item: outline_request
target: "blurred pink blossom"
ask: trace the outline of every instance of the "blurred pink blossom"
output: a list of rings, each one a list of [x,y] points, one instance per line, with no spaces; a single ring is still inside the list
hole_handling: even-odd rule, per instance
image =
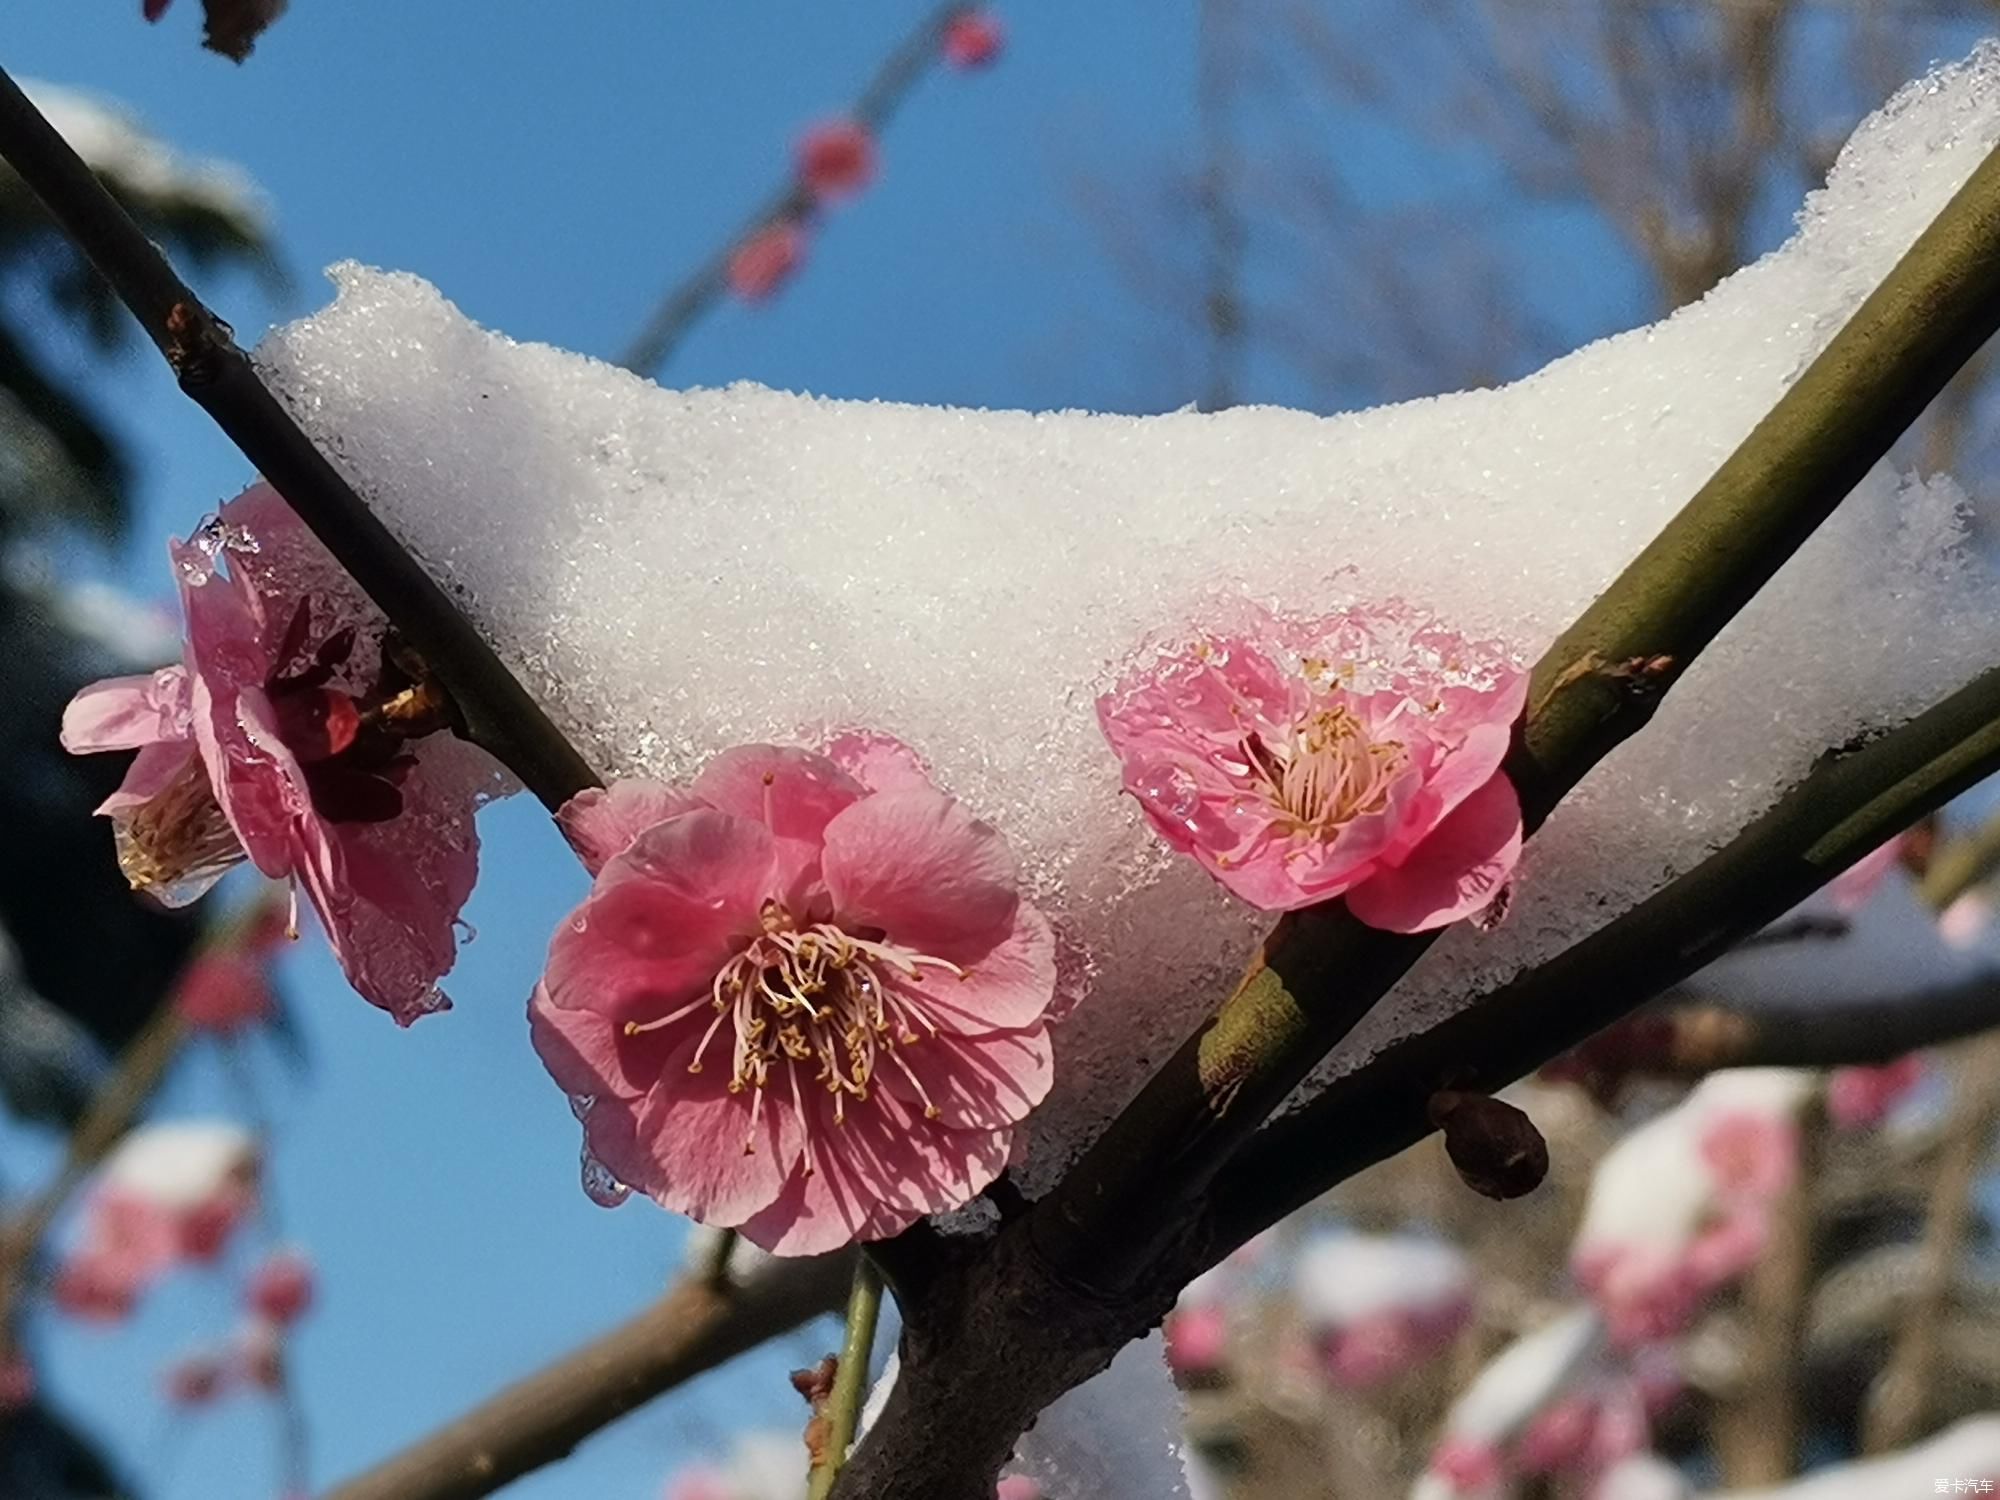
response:
[[[1020,897],[1018,872],[1002,835],[924,781],[877,790],[825,755],[752,745],[718,755],[684,794],[617,786],[564,813],[565,830],[596,877],[589,899],[559,928],[530,1007],[533,1041],[551,1074],[582,1106],[588,1151],[613,1177],[704,1223],[739,1228],[750,1241],[780,1254],[807,1254],[896,1233],[922,1216],[966,1203],[1004,1167],[1014,1127],[1048,1091],[1054,1065],[1044,1018],[1055,988],[1055,943],[1047,920]],[[650,827],[626,813],[637,806],[668,812]]]
[[[1500,767],[1524,701],[1527,679],[1497,647],[1469,642],[1397,606],[1350,610],[1299,625],[1262,617],[1242,634],[1207,638],[1147,663],[1098,701],[1099,722],[1122,766],[1124,782],[1163,838],[1195,859],[1229,890],[1263,910],[1290,910],[1345,895],[1350,912],[1369,925],[1397,931],[1425,931],[1476,913],[1494,900],[1518,861],[1522,832],[1519,800]]]
[[[1833,879],[1825,889],[1836,911],[1850,915],[1860,909],[1878,891],[1902,856],[1908,834],[1898,834],[1863,857]]]
[[[731,252],[726,272],[730,289],[743,301],[758,302],[771,298],[792,276],[804,261],[808,241],[806,229],[794,219],[784,218],[765,225],[751,233]]]
[[[1912,1053],[1883,1065],[1839,1067],[1830,1073],[1826,1088],[1826,1106],[1831,1122],[1844,1129],[1870,1128],[1881,1124],[1904,1098],[1921,1082],[1924,1070],[1921,1058]]]
[[[18,1410],[32,1402],[38,1389],[34,1368],[17,1352],[10,1352],[0,1357],[0,1416]]]
[[[227,1391],[232,1373],[227,1363],[213,1354],[204,1352],[182,1358],[170,1365],[162,1376],[162,1391],[167,1400],[176,1406],[197,1407],[211,1404]]]
[[[797,173],[800,182],[817,201],[830,202],[852,197],[871,185],[877,170],[877,152],[874,137],[866,126],[852,119],[834,119],[812,126],[801,136],[797,149]]]
[[[261,1319],[279,1328],[289,1328],[310,1309],[315,1293],[315,1279],[311,1263],[301,1251],[288,1249],[274,1252],[256,1267],[246,1284],[245,1300],[251,1312]]]
[[[962,12],[947,22],[942,39],[942,53],[950,65],[961,70],[975,69],[987,66],[997,59],[1003,45],[1004,33],[998,18],[990,10],[976,9]]]

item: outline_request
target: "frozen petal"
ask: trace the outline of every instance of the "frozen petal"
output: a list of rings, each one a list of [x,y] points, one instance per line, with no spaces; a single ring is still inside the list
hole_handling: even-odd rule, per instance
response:
[[[1429,930],[1466,917],[1490,903],[1518,862],[1522,839],[1521,813],[1517,796],[1505,775],[1495,775],[1485,786],[1464,801],[1399,867],[1382,869],[1347,893],[1348,909],[1363,923],[1390,931],[1413,932]]]

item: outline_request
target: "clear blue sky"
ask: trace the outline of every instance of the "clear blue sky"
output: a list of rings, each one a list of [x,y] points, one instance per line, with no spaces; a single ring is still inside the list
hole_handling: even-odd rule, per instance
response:
[[[664,286],[707,254],[771,188],[799,125],[842,104],[927,4],[663,3],[659,0],[300,0],[242,69],[197,50],[197,0],[180,0],[161,27],[141,24],[138,0],[13,0],[0,41],[0,61],[15,72],[120,96],[180,147],[241,161],[270,194],[295,299],[276,307],[243,282],[204,288],[244,336],[324,300],[318,268],[344,257],[422,273],[479,320],[521,338],[614,354]],[[262,1059],[278,1125],[276,1183],[289,1228],[320,1260],[325,1300],[295,1348],[320,1486],[375,1460],[645,1303],[677,1262],[683,1226],[643,1202],[607,1214],[577,1190],[577,1128],[529,1049],[521,1007],[547,935],[583,883],[536,809],[522,799],[487,816],[483,880],[468,915],[480,933],[448,984],[459,1009],[404,1033],[346,991],[313,938],[284,965],[313,1058],[299,1081]],[[770,309],[726,308],[703,327],[667,374],[674,385],[748,379],[831,394],[1001,406],[1165,407],[1192,398],[1191,365],[1153,361],[1131,332],[1145,321],[1100,253],[1086,215],[1114,211],[1087,181],[1134,182],[1187,152],[1193,123],[1193,5],[1143,0],[1002,5],[1012,35],[1005,62],[985,75],[931,77],[887,139],[881,185],[835,218],[797,284]],[[182,1347],[225,1331],[231,1308],[219,1287],[186,1277],[152,1300],[136,1323],[104,1335],[58,1326],[46,1341],[48,1385],[161,1500],[232,1500],[270,1492],[272,1423],[252,1404],[174,1430],[154,1394],[157,1367]],[[746,1423],[799,1421],[782,1373],[828,1347],[824,1331],[660,1402],[509,1493],[530,1497],[657,1495],[663,1475]],[[162,544],[248,480],[244,462],[150,360],[92,377],[140,462],[144,505],[130,545],[105,565],[133,591],[166,594]],[[213,1058],[196,1057],[164,1107],[203,1111],[227,1099]],[[1248,396],[1297,400],[1275,371],[1252,371]],[[1408,157],[1375,163],[1385,191],[1408,192]],[[33,1147],[12,1132],[10,1160]]]

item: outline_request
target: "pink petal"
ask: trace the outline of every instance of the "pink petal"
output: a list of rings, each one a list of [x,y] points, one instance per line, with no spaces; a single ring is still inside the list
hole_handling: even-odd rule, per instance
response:
[[[687,1042],[686,1032],[665,1028],[627,1035],[623,1029],[627,1019],[645,1020],[647,1016],[608,1016],[592,1009],[556,1007],[545,985],[537,983],[529,1004],[530,1041],[553,1079],[569,1095],[601,1098],[608,1095],[637,1101],[648,1093],[664,1074],[669,1058]],[[713,1013],[703,1011],[702,1028]]]
[[[759,908],[776,882],[776,842],[762,824],[716,810],[685,813],[647,830],[628,849],[605,866],[587,902],[558,931],[551,944],[546,981],[553,1004],[564,1008],[587,1007],[624,1017],[637,992],[651,996],[662,1010],[707,988],[743,937],[757,930]]]
[[[1382,869],[1347,893],[1348,910],[1366,924],[1391,931],[1414,932],[1440,927],[1474,913],[1490,902],[1518,862],[1523,837],[1519,801],[1507,777],[1496,774],[1485,786],[1464,801],[1399,867]]]
[[[924,764],[912,748],[892,735],[866,730],[852,730],[836,735],[827,744],[827,756],[841,769],[871,791],[880,792],[930,788],[932,781]]]
[[[821,871],[837,917],[845,926],[874,926],[886,931],[894,943],[949,961],[970,964],[980,960],[1009,934],[1019,902],[1017,866],[1002,834],[941,793],[915,790],[874,794],[848,808],[827,825]]]
[[[167,788],[198,755],[194,744],[187,740],[164,740],[146,746],[139,751],[120,785],[95,811],[99,815],[109,815],[145,804]]]
[[[696,796],[650,780],[632,779],[618,781],[605,788],[590,788],[571,798],[556,814],[556,822],[588,872],[595,876],[606,862],[629,847],[643,831],[682,812],[692,811],[704,805]]]
[[[690,788],[693,796],[723,811],[766,825],[778,841],[779,886],[768,894],[777,895],[799,915],[809,901],[808,891],[820,878],[821,843],[831,819],[866,795],[866,789],[826,757],[791,748],[756,745],[728,749],[711,760]]]
[[[162,741],[185,742],[188,737],[189,687],[185,669],[177,665],[149,674],[108,679],[89,685],[77,693],[65,709],[60,733],[62,746],[72,753],[141,749]]]
[[[823,1091],[808,1102],[817,1171],[795,1170],[775,1202],[740,1227],[746,1238],[777,1255],[818,1254],[855,1241],[889,1237],[928,1214],[961,1206],[981,1192],[1006,1165],[1007,1132],[951,1131],[879,1091],[863,1106],[850,1105],[845,1124],[836,1126]]]
[[[1046,1097],[1053,1080],[1053,1051],[1047,1029],[1037,1028],[962,1036],[945,1033],[896,1048],[894,1056],[878,1058],[875,1081],[921,1115],[927,1106],[936,1108],[938,1122],[954,1130],[1003,1130],[1019,1122]],[[897,1064],[898,1057],[914,1077],[907,1076]]]
[[[1908,834],[1898,834],[1863,857],[1829,882],[1826,889],[1836,911],[1850,915],[1866,904],[1887,878],[1900,859]]]
[[[691,1071],[699,1041],[691,1040],[674,1054],[637,1115],[639,1161],[620,1162],[598,1153],[607,1168],[666,1207],[714,1227],[737,1227],[776,1200],[800,1154],[805,1134],[790,1104],[788,1085],[774,1074],[752,1129],[754,1089],[731,1092],[731,1038],[725,1029],[703,1052],[700,1073]]]
[[[1007,936],[987,953],[969,964],[963,978],[926,966],[917,980],[896,976],[895,989],[919,1005],[923,1014],[942,1030],[960,1035],[1031,1028],[1045,1015],[1054,994],[1057,975],[1057,948],[1051,925],[1037,909],[1022,902],[1017,908]]]

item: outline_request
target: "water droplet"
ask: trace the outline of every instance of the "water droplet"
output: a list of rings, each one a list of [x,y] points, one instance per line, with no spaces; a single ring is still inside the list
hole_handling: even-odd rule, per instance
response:
[[[468,945],[476,941],[478,935],[477,930],[473,925],[461,918],[454,917],[452,924],[458,941],[462,945]]]
[[[1183,767],[1170,764],[1156,764],[1141,772],[1134,780],[1134,791],[1149,805],[1165,817],[1178,822],[1187,822],[1199,806],[1199,788],[1194,776]]]
[[[587,1197],[600,1207],[615,1208],[623,1204],[630,1196],[630,1188],[618,1181],[606,1167],[592,1156],[586,1146],[580,1157],[582,1187]]]

